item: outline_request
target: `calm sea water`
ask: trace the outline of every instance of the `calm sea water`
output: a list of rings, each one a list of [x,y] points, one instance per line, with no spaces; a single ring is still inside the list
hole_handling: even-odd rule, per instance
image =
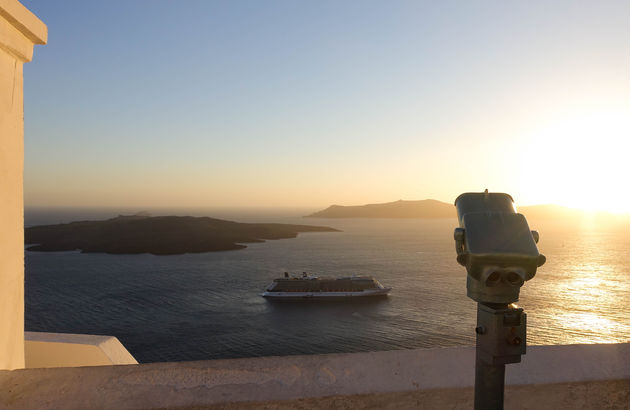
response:
[[[140,362],[173,361],[279,355],[369,351],[474,344],[476,304],[466,297],[465,270],[456,263],[452,234],[456,219],[337,219],[333,220],[288,218],[269,213],[261,216],[233,215],[234,220],[329,225],[344,232],[299,234],[298,238],[250,244],[246,250],[170,256],[85,254],[77,252],[26,253],[26,330],[115,335]],[[610,343],[630,341],[630,318],[626,304],[630,296],[630,227],[583,222],[569,226],[550,220],[530,221],[530,226],[541,233],[540,249],[548,261],[522,289],[519,305],[528,313],[528,344]],[[285,271],[339,276],[357,274],[374,276],[394,290],[388,298],[366,301],[336,302],[273,302],[260,297],[261,290]],[[96,216],[92,213],[34,213],[27,213],[27,224],[51,223]]]

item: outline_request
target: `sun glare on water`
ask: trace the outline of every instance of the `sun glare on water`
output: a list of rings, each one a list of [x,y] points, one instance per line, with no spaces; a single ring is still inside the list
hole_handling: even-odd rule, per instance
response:
[[[553,203],[589,211],[606,211],[614,213],[623,213],[630,212],[630,193],[628,181],[630,174],[630,109],[626,108],[573,115],[547,124],[527,134],[523,142],[526,148],[521,151],[521,163],[520,180],[521,186],[537,203]]]

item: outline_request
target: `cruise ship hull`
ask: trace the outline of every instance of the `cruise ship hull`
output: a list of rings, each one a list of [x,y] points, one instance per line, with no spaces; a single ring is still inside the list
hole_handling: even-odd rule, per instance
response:
[[[293,292],[271,291],[265,291],[261,296],[272,299],[322,299],[343,298],[370,297],[386,296],[390,292],[391,288],[383,288],[381,289],[373,289],[358,291],[344,291],[322,292],[319,291],[315,292]]]

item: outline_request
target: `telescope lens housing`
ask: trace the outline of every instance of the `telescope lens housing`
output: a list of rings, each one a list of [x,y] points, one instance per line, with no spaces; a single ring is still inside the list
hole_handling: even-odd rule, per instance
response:
[[[501,273],[498,271],[492,271],[488,276],[486,280],[485,281],[486,286],[494,286],[500,283],[501,279]]]
[[[506,273],[505,278],[506,282],[511,285],[519,287],[523,285],[524,281],[519,274],[513,271]]]

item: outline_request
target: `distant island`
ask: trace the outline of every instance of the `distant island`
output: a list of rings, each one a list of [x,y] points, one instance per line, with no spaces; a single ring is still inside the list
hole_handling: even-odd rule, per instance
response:
[[[306,216],[316,218],[433,218],[456,217],[455,208],[452,204],[430,199],[425,200],[401,200],[393,202],[352,206],[347,206],[333,205],[325,209]]]
[[[135,254],[148,253],[158,255],[168,255],[244,249],[243,243],[253,243],[276,239],[295,238],[299,232],[339,232],[331,227],[269,223],[240,223],[206,217],[174,216],[163,216],[153,217],[141,214],[131,216],[121,216],[101,221],[83,221],[64,224],[37,226],[25,228],[25,244],[31,244],[28,251],[64,251],[79,250],[85,253],[97,252],[115,254]]]
[[[313,218],[456,218],[456,210],[454,204],[431,199],[424,200],[400,200],[395,202],[350,206],[333,205],[325,209],[306,216]],[[517,207],[518,212],[523,214],[528,218],[536,219],[545,218],[574,218],[582,216],[585,212],[557,205],[535,205],[529,206]]]

